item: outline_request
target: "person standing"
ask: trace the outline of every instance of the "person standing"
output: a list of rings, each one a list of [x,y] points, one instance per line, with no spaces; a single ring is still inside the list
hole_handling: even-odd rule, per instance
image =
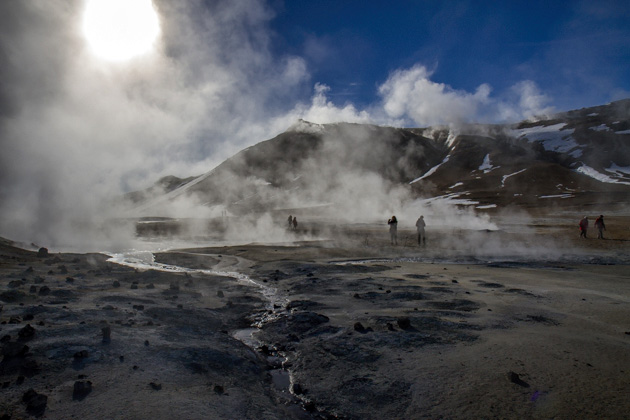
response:
[[[288,220],[288,225],[289,229],[291,229],[293,224],[293,219],[292,215],[289,215]]]
[[[392,245],[397,245],[397,225],[398,223],[395,215],[393,215],[391,219],[388,220],[389,229],[390,235],[390,240]]]
[[[297,230],[298,223],[297,221],[297,217],[293,217],[293,229],[296,230]]]
[[[588,220],[587,216],[585,216],[579,221],[580,238],[587,238]]]
[[[603,235],[603,231],[607,229],[606,228],[604,222],[604,217],[605,216],[601,215],[595,220],[594,225],[598,231],[598,239],[604,239]]]
[[[425,229],[426,223],[425,223],[423,215],[421,215],[416,222],[417,231],[418,237],[418,245],[425,245],[426,243]]]

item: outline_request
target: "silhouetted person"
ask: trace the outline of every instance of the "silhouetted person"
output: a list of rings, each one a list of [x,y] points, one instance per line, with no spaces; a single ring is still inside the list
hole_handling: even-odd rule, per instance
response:
[[[587,234],[588,224],[589,224],[587,216],[585,216],[579,221],[580,238],[587,238]]]
[[[598,231],[598,239],[604,239],[603,235],[603,231],[607,229],[606,228],[604,222],[604,217],[605,216],[601,215],[595,220],[594,225]]]
[[[397,245],[397,220],[395,216],[392,216],[392,218],[388,220],[391,244],[393,245]]]
[[[293,225],[293,219],[292,215],[289,215],[288,220],[288,225],[289,229],[291,229]]]
[[[424,244],[426,244],[425,228],[426,224],[423,216],[422,214],[416,222],[417,231],[418,235],[418,243],[419,245]]]
[[[293,221],[292,222],[294,231],[295,230],[296,230],[298,225],[297,218],[298,217],[293,217]]]

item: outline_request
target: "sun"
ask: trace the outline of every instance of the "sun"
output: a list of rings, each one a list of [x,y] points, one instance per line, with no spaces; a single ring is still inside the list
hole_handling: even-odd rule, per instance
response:
[[[158,15],[151,0],[86,0],[82,29],[84,35],[93,54],[103,59],[111,61],[124,61],[149,52],[153,49],[160,33],[160,25]]]

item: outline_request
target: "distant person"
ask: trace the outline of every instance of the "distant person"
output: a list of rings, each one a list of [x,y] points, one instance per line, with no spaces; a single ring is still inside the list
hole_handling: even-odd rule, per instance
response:
[[[289,229],[291,229],[293,225],[293,219],[292,215],[289,215],[288,220],[288,225]]]
[[[392,218],[388,220],[389,229],[390,235],[390,240],[392,245],[397,245],[397,224],[398,224],[395,214]]]
[[[292,226],[293,224],[293,229],[296,230],[297,230],[298,223],[297,221],[297,217],[293,217]]]
[[[589,217],[585,216],[579,221],[580,238],[587,238],[587,232],[589,221],[588,223],[588,218]]]
[[[601,215],[595,220],[594,225],[598,232],[598,239],[604,239],[603,235],[603,231],[607,229],[606,228],[604,222],[604,217],[605,216]]]
[[[416,222],[417,231],[418,235],[418,245],[422,245],[426,244],[425,228],[426,224],[423,215],[421,215]]]

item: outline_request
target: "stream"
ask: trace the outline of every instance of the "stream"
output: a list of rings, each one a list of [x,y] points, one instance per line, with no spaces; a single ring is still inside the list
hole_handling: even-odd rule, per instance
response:
[[[290,371],[284,367],[288,361],[287,356],[279,352],[270,352],[263,342],[256,338],[257,333],[265,324],[285,315],[287,311],[286,307],[289,301],[285,296],[281,295],[277,289],[257,281],[246,275],[238,272],[190,268],[156,262],[152,251],[134,251],[132,252],[110,254],[109,262],[141,270],[154,270],[175,273],[200,273],[210,275],[229,277],[234,279],[239,283],[258,290],[265,301],[265,310],[252,317],[254,321],[251,327],[232,331],[231,336],[256,352],[265,356],[269,365],[273,367],[270,371],[273,387],[282,394],[284,399],[291,398],[297,403],[303,402],[301,398],[292,392],[293,377]]]

